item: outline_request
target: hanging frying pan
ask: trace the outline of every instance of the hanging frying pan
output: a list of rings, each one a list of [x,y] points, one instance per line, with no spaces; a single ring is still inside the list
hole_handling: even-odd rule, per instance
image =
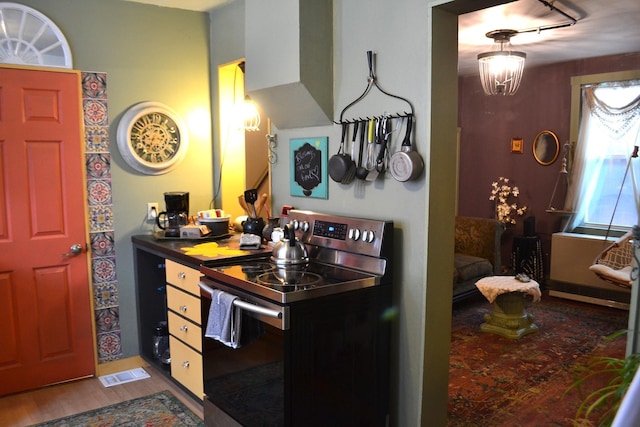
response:
[[[348,184],[353,180],[356,171],[356,167],[350,155],[344,152],[344,144],[349,124],[345,122],[342,125],[342,134],[340,146],[338,153],[332,156],[329,161],[328,168],[329,174],[332,180],[339,183]]]
[[[398,181],[403,182],[416,179],[420,174],[424,167],[424,161],[418,152],[412,150],[411,141],[411,137],[413,117],[410,113],[407,117],[406,133],[403,142],[401,146],[401,150],[393,154],[390,160],[389,170],[392,176]]]

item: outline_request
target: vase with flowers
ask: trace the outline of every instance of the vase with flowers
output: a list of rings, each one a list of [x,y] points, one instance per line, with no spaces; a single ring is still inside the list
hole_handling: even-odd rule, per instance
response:
[[[518,206],[516,200],[520,192],[518,187],[510,184],[509,178],[499,177],[497,181],[492,183],[492,188],[489,200],[495,202],[495,207],[496,219],[502,223],[505,228],[510,225],[515,225],[517,217],[524,215],[527,209],[527,206]]]

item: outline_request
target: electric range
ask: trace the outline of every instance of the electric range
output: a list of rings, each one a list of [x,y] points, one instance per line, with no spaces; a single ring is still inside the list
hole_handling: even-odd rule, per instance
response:
[[[245,426],[352,425],[386,426],[389,418],[389,355],[391,322],[393,318],[392,278],[393,223],[389,221],[346,217],[292,209],[289,213],[289,224],[295,231],[296,238],[305,245],[309,259],[307,263],[284,267],[272,262],[269,255],[220,265],[201,265],[202,325],[208,324],[210,315],[216,316],[211,307],[211,298],[217,290],[232,295],[234,308],[242,313],[242,337],[246,337],[237,349],[203,336],[204,407],[207,426],[240,425]]]

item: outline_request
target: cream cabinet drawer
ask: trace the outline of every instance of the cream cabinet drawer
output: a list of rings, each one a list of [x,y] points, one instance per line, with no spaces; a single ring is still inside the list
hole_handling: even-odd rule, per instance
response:
[[[199,351],[202,351],[202,341],[201,328],[178,315],[170,311],[168,313],[168,321],[169,333]]]
[[[171,284],[184,290],[194,295],[200,296],[200,292],[198,284],[202,275],[199,270],[188,267],[176,262],[167,259],[165,260],[166,270],[166,281]]]
[[[166,286],[167,294],[167,304],[169,309],[189,319],[195,323],[201,326],[201,311],[200,298],[181,291],[171,286]]]
[[[183,385],[199,398],[203,399],[204,394],[203,389],[203,377],[202,356],[198,353],[174,337],[170,335],[171,367],[171,373],[172,377]]]

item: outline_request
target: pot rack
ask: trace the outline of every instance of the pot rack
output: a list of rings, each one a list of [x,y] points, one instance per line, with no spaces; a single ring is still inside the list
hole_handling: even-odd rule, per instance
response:
[[[341,111],[339,121],[334,121],[335,124],[339,124],[341,125],[355,123],[366,120],[370,120],[377,117],[396,118],[401,118],[409,116],[409,115],[414,116],[414,109],[412,103],[405,98],[385,91],[378,83],[374,70],[374,53],[371,51],[367,51],[367,57],[369,72],[367,80],[367,86],[361,95],[351,102]],[[344,114],[348,109],[362,100],[367,96],[373,87],[377,89],[385,95],[402,101],[408,104],[411,113],[405,111],[401,113],[389,114],[385,114],[381,116],[367,117],[361,117],[344,120]]]

